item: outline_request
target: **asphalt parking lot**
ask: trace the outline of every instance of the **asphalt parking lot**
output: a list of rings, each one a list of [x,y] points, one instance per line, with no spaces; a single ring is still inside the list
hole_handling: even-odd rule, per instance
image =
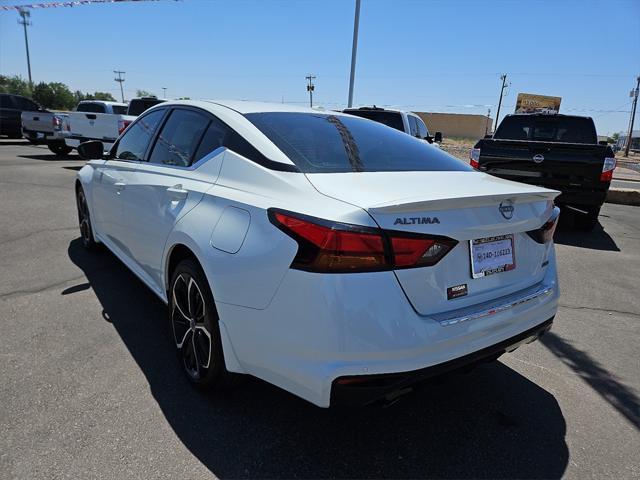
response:
[[[556,235],[562,298],[554,328],[544,339],[467,374],[457,374],[433,380],[424,389],[387,408],[322,410],[255,379],[221,397],[206,396],[191,389],[180,371],[165,329],[164,305],[109,253],[87,254],[79,244],[73,187],[75,174],[84,162],[74,156],[58,161],[46,148],[3,140],[0,144],[0,329],[2,364],[0,371],[0,478],[248,478],[391,477],[506,478],[640,478],[640,415],[640,207],[605,204],[596,231],[586,234],[562,225]]]

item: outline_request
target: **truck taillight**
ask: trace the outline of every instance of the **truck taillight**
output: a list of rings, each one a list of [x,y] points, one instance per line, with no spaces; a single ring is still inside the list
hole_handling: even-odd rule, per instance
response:
[[[269,211],[270,221],[298,243],[298,250],[290,268],[321,273],[349,273],[378,271],[429,266],[435,265],[439,261],[456,245],[458,241],[445,237],[383,230],[376,228],[337,223],[293,213],[273,209]]]
[[[481,150],[480,148],[473,148],[470,152],[470,166],[477,169],[480,165],[479,162]]]
[[[600,177],[600,182],[611,182],[613,175],[614,170],[616,167],[616,159],[612,157],[605,158],[602,170]]]
[[[126,120],[119,120],[118,123],[118,133],[119,135],[123,133],[124,130],[128,127],[131,122],[132,121]]]

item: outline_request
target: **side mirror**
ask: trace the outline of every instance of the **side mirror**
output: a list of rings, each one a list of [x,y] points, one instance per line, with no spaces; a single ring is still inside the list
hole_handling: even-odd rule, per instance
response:
[[[434,137],[434,141],[437,143],[441,143],[443,139],[442,132],[436,131]]]
[[[432,136],[428,135],[427,136],[423,138],[430,144],[434,142],[434,140]]]
[[[81,158],[86,160],[95,159],[104,159],[104,145],[101,141],[93,140],[81,143],[77,148],[78,153]]]

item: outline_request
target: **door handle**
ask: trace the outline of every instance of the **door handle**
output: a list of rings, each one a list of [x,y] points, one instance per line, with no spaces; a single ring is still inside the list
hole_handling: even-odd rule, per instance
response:
[[[116,189],[116,193],[119,194],[126,186],[126,184],[122,182],[115,182],[114,185]]]
[[[178,184],[171,187],[168,187],[166,190],[170,197],[174,200],[182,200],[186,199],[188,195],[188,191],[183,189],[182,190],[182,185]]]

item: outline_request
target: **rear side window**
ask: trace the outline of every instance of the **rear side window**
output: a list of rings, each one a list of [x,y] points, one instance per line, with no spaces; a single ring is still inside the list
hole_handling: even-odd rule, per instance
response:
[[[104,105],[100,104],[92,103],[82,103],[77,106],[77,107],[76,111],[80,112],[97,113],[105,113],[105,110]]]
[[[286,112],[271,112],[267,113],[252,113],[244,115],[275,144],[302,172],[311,173],[362,172],[385,171],[472,171],[471,167],[444,152],[406,134],[373,122],[349,116],[318,113]]]
[[[16,101],[17,108],[23,111],[37,111],[38,109],[38,105],[34,102],[26,98],[22,97],[14,97],[15,103]]]
[[[114,114],[123,115],[125,115],[127,112],[127,106],[113,105],[112,108]]]
[[[137,116],[141,114],[148,109],[158,104],[163,102],[165,100],[151,99],[134,99],[130,101],[130,103],[127,112],[128,115]]]
[[[404,132],[405,129],[401,113],[397,112],[392,112],[381,110],[349,110],[344,113],[372,120],[376,122],[381,123],[397,130]]]
[[[0,108],[15,108],[12,99],[13,98],[9,95],[0,95]]]
[[[143,160],[146,151],[150,141],[155,133],[164,114],[164,109],[160,109],[152,112],[138,119],[123,135],[116,144],[115,149],[112,153],[113,157],[117,159],[134,161]]]
[[[198,147],[211,119],[207,115],[191,110],[175,109],[170,115],[159,134],[149,160],[152,163],[185,167],[190,165],[195,152]]]
[[[418,128],[416,120],[416,118],[410,115],[407,116],[410,130],[410,135],[416,137],[418,136]]]
[[[508,116],[502,121],[493,138],[500,139],[574,143],[597,144],[597,137],[593,122],[590,118],[574,117],[530,115]]]

